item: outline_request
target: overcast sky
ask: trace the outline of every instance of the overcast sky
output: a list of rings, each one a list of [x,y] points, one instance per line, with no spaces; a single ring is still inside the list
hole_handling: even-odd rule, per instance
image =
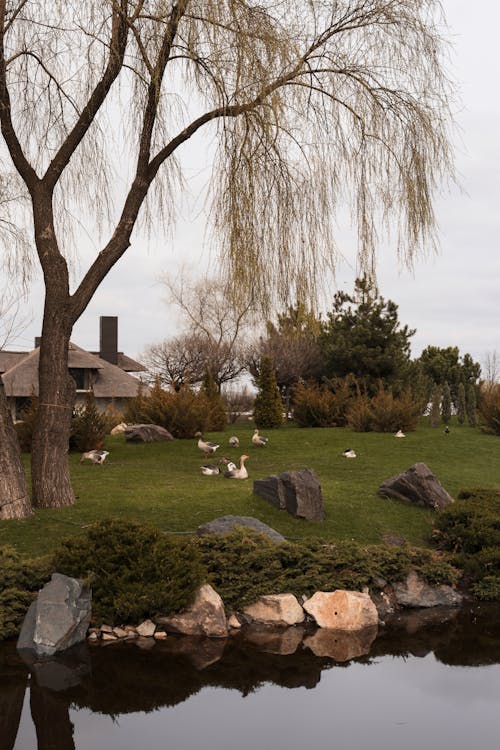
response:
[[[412,355],[417,356],[426,345],[458,346],[462,353],[469,352],[483,364],[487,352],[500,351],[499,315],[500,255],[498,251],[500,237],[500,127],[498,30],[500,26],[500,5],[492,0],[478,0],[472,5],[456,0],[442,0],[449,26],[452,46],[450,73],[460,87],[462,106],[455,116],[461,132],[456,143],[456,162],[462,187],[440,197],[437,206],[441,247],[439,255],[417,261],[412,272],[399,268],[395,256],[383,248],[379,249],[378,280],[380,293],[398,304],[401,322],[418,330],[412,341]],[[170,243],[144,242],[138,238],[98,291],[89,307],[75,327],[71,340],[85,348],[98,349],[99,315],[117,315],[119,319],[119,348],[132,356],[138,356],[147,344],[165,339],[176,333],[176,322],[164,301],[165,293],[157,279],[163,271],[173,271],[186,261],[196,270],[206,268],[209,252],[204,235],[199,196],[194,194],[191,207],[182,205],[177,233]],[[35,335],[41,332],[42,285],[35,283],[30,298],[34,318],[20,338],[10,343],[9,348],[30,349]],[[346,244],[342,249],[347,260],[338,267],[337,284],[347,291],[352,289],[356,271],[354,250]],[[208,165],[199,159],[190,166],[196,186],[208,178]]]

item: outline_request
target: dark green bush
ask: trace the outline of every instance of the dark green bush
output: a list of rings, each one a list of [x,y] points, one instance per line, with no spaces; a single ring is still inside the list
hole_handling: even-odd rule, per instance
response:
[[[107,519],[89,527],[82,536],[74,537],[64,542],[55,554],[53,563],[58,572],[86,580],[92,585],[93,619],[97,623],[123,624],[129,622],[135,623],[158,614],[170,615],[181,610],[191,602],[198,587],[204,580],[204,572],[197,552],[189,540],[165,536],[152,527],[132,522]]]
[[[437,519],[434,540],[439,548],[454,553],[453,561],[462,569],[465,577],[469,582],[475,595],[485,599],[500,599],[500,491],[478,489],[462,492],[456,503],[440,513]]]
[[[41,558],[30,561],[22,561],[17,552],[11,546],[0,547],[0,640],[15,636],[18,633],[26,612],[37,591],[50,579],[51,569],[49,558]]]
[[[482,490],[478,489],[460,493],[457,502],[441,512],[437,518],[434,538],[440,549],[459,553],[474,554],[487,547],[500,547],[500,492],[492,490]]]
[[[109,424],[106,414],[98,411],[94,395],[91,392],[86,395],[85,405],[76,407],[74,410],[71,425],[70,448],[80,452],[88,451],[100,448],[104,445],[105,437],[108,431]]]
[[[391,581],[404,579],[411,569],[416,569],[423,578],[433,583],[453,583],[457,577],[457,571],[443,557],[428,550],[382,546],[365,546],[348,542],[328,544],[316,539],[278,545],[261,535],[246,529],[237,529],[230,534],[222,536],[203,536],[197,542],[211,582],[222,597],[228,609],[237,609],[253,601],[261,594],[292,592],[298,597],[303,595],[310,596],[316,591],[342,589],[360,590],[365,586],[370,586],[375,578],[380,577]]]
[[[254,408],[253,415],[256,426],[260,429],[271,429],[280,426],[283,421],[283,407],[280,393],[276,380],[273,362],[270,357],[263,355],[261,362],[259,375],[256,381],[258,392],[254,401]]]

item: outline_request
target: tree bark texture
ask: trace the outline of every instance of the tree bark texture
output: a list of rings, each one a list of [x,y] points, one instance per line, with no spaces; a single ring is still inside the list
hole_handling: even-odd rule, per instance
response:
[[[71,324],[58,308],[46,306],[40,351],[39,374],[39,406],[32,440],[32,482],[33,504],[36,508],[56,508],[73,504],[75,500],[70,478],[68,455],[72,411],[74,406],[75,392],[75,384],[68,371],[68,350]]]
[[[33,513],[27,487],[25,473],[17,437],[6,398],[3,382],[0,375],[0,520],[26,518]]]

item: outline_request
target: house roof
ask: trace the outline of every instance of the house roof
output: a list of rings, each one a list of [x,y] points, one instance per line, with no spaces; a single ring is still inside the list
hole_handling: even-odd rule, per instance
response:
[[[88,369],[93,370],[93,390],[95,397],[124,398],[135,397],[141,382],[130,375],[118,366],[111,364],[97,356],[79,347],[71,342],[69,346],[69,353],[68,367]],[[38,376],[39,350],[38,348],[29,353],[24,353],[23,358],[3,373],[2,377],[5,388],[5,392],[8,397],[28,397],[38,394]]]
[[[20,361],[26,357],[27,353],[25,352],[15,352],[3,350],[0,350],[0,374],[5,372],[15,365]]]
[[[142,364],[130,357],[126,355],[122,352],[117,352],[117,366],[123,370],[127,372],[145,372],[146,368]],[[92,352],[93,356],[100,357],[100,352]]]

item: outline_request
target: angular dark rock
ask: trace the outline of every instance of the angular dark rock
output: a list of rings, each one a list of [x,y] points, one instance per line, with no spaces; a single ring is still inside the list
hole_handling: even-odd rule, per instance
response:
[[[81,581],[54,572],[51,579],[39,593],[37,598],[30,606],[23,623],[17,644],[17,649],[34,651],[38,655],[50,656],[85,640],[91,616],[91,592]]]
[[[286,542],[286,538],[264,523],[257,519],[252,517],[236,516],[229,515],[217,518],[205,524],[199,526],[197,529],[197,535],[210,534],[226,534],[231,532],[236,526],[240,526],[252,529],[267,536],[273,541],[277,543]]]
[[[281,510],[285,510],[293,516],[310,520],[324,520],[325,514],[321,486],[313,470],[308,469],[283,472],[279,475],[273,475],[264,479],[254,481],[254,493],[266,500]]]
[[[135,424],[127,426],[124,431],[125,439],[129,442],[145,442],[168,441],[174,440],[174,439],[170,432],[161,426],[152,424]]]
[[[405,471],[383,482],[378,491],[379,495],[400,500],[435,510],[439,510],[454,502],[453,498],[449,495],[429,468],[423,463],[416,463]]]
[[[447,585],[429,585],[419,577],[415,571],[411,571],[404,582],[397,582],[393,584],[394,595],[397,603],[401,606],[411,608],[426,608],[438,606],[460,606],[463,600],[463,596],[453,588]]]

